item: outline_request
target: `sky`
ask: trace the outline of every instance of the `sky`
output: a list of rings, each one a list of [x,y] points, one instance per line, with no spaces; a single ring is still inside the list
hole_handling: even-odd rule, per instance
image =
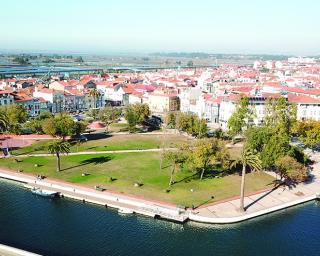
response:
[[[260,54],[286,54],[305,55],[320,54],[320,1],[315,0],[178,0],[8,0],[1,0],[0,29],[0,49],[10,51],[14,50],[44,52],[90,53],[134,52],[138,53],[159,52],[194,52]]]

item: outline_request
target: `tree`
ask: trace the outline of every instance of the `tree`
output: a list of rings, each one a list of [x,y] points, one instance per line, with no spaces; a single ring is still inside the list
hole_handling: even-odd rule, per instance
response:
[[[74,62],[83,63],[84,61],[82,57],[80,55],[78,58],[77,56],[74,60]]]
[[[198,139],[193,147],[189,147],[189,162],[192,168],[193,168],[198,172],[200,172],[200,179],[202,179],[205,172],[206,171],[219,163],[225,164],[229,158],[229,155],[227,151],[223,142],[217,139],[213,138],[214,139]]]
[[[29,61],[30,60],[26,57],[20,56],[16,57],[12,60],[12,61],[19,64],[20,65],[25,65],[30,64]]]
[[[126,107],[125,114],[125,119],[126,119],[128,123],[128,127],[130,132],[134,132],[136,128],[137,122],[136,116],[132,108],[128,107],[127,109]]]
[[[252,116],[252,114],[249,108],[249,98],[245,96],[242,96],[237,106],[235,111],[229,119],[228,121],[228,125],[229,133],[231,137],[242,134],[244,130],[245,130],[249,127]]]
[[[171,128],[175,128],[176,126],[176,118],[175,113],[170,112],[166,114],[165,119],[165,123],[167,127]]]
[[[24,122],[26,122],[28,118],[28,114],[26,110],[22,106],[14,104],[12,104],[1,108],[0,111],[1,112],[6,116],[7,120],[7,130],[12,133],[16,133],[16,134],[20,132],[21,126]]]
[[[301,121],[297,122],[293,130],[307,146],[311,147],[315,145],[316,144],[320,143],[320,121],[310,120],[304,120],[306,121]]]
[[[93,97],[94,104],[94,108],[97,108],[97,103],[96,105],[97,99],[97,98],[101,96],[101,93],[95,88],[91,90],[89,94],[92,98]]]
[[[188,61],[187,66],[189,67],[193,67],[194,65],[193,61],[189,60],[191,61]]]
[[[42,134],[41,133],[43,132],[42,127],[42,120],[41,122],[40,120],[36,118],[31,120],[25,124],[25,127],[31,129],[32,133]]]
[[[49,153],[55,155],[56,155],[57,161],[57,170],[59,173],[61,169],[60,154],[64,154],[62,153],[68,154],[70,151],[70,145],[68,142],[61,140],[63,141],[55,141],[49,144],[48,149]]]
[[[0,111],[0,132],[2,132],[6,131],[9,125],[9,123],[6,113]]]
[[[136,117],[137,123],[142,124],[145,120],[150,114],[150,112],[149,105],[145,103],[135,103],[130,106],[132,109]]]
[[[275,129],[277,133],[285,134],[285,135],[289,136],[291,133],[293,128],[296,121],[296,114],[297,110],[296,105],[291,104],[283,97],[279,97],[281,98],[273,98],[269,99],[266,105],[265,110],[266,114],[265,115],[265,125],[271,129]]]
[[[64,141],[67,136],[71,136],[78,135],[84,131],[86,127],[84,123],[80,122],[75,122],[69,115],[65,113],[62,113],[52,118],[47,119],[43,122],[42,129],[46,135],[47,134],[53,137],[59,137],[63,139]]]
[[[207,123],[205,119],[199,119],[197,116],[194,121],[193,128],[193,135],[194,133],[197,137],[198,138],[202,138],[206,136],[208,130]]]
[[[175,151],[168,151],[164,152],[164,159],[170,162],[171,166],[170,179],[169,183],[169,187],[173,184],[174,180],[174,175],[177,169],[182,166],[182,164],[186,161],[186,157],[184,152],[181,147],[179,150]]]
[[[308,174],[307,169],[303,164],[299,163],[292,157],[288,156],[286,156],[279,158],[276,162],[277,171],[280,175],[281,179],[285,180],[286,184],[302,182],[307,178]]]
[[[95,120],[97,120],[99,114],[99,110],[97,109],[90,109],[87,113],[87,115],[91,117]]]
[[[113,123],[114,123],[120,118],[122,111],[121,109],[117,108],[110,107],[106,107],[102,109],[100,109],[99,114],[99,119],[106,125],[106,129],[108,132],[108,127]]]
[[[177,129],[184,131],[191,135],[196,136],[200,138],[204,137],[206,134],[208,129],[206,120],[205,119],[201,119],[197,116],[193,114],[179,112],[175,114],[175,118],[174,122]]]
[[[241,154],[240,158],[239,158],[232,162],[231,167],[238,165],[242,165],[241,183],[240,194],[240,211],[244,212],[245,211],[244,204],[245,182],[245,176],[247,167],[254,170],[259,171],[262,169],[261,162],[257,154],[256,154],[248,147],[246,146],[245,145]]]

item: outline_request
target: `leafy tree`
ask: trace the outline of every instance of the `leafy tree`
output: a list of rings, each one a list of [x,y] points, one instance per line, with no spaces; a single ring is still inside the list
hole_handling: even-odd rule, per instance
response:
[[[238,165],[242,165],[242,172],[240,194],[240,211],[244,212],[245,210],[244,205],[245,185],[245,176],[247,167],[253,170],[259,171],[262,169],[261,162],[257,154],[254,153],[249,147],[245,146],[240,157],[241,158],[239,158],[232,162],[231,167]]]
[[[240,99],[240,100],[235,111],[229,119],[228,122],[228,127],[230,136],[234,137],[234,136],[242,134],[245,130],[249,127],[252,116],[252,112],[249,108],[249,98],[245,96]]]
[[[294,183],[304,182],[308,175],[307,169],[303,164],[299,163],[292,157],[288,156],[285,156],[280,158],[276,161],[277,172],[280,174],[281,179],[284,179],[287,184]]]
[[[14,104],[12,104],[1,108],[0,111],[1,112],[6,116],[7,120],[7,130],[10,132],[15,133],[19,133],[21,128],[21,125],[25,122],[26,122],[28,118],[28,114],[27,112],[22,106]]]
[[[114,123],[120,118],[122,111],[121,109],[117,108],[110,107],[106,107],[102,109],[100,109],[99,114],[99,119],[106,125],[106,129],[108,132],[108,127],[113,123]]]
[[[57,161],[57,171],[60,172],[61,168],[60,154],[64,154],[62,153],[68,154],[70,151],[70,145],[68,142],[61,140],[63,141],[55,141],[49,144],[48,149],[49,153],[52,154],[56,155]]]
[[[165,123],[167,127],[171,128],[175,128],[176,126],[176,117],[175,113],[169,112],[165,117]]]
[[[42,129],[45,134],[51,135],[51,136],[55,137],[59,137],[65,140],[65,137],[70,136],[78,135],[82,132],[84,131],[85,127],[86,127],[84,123],[79,122],[75,122],[70,116],[70,115],[63,113],[62,113],[52,118],[47,119],[43,122]]]
[[[208,129],[207,124],[205,119],[199,119],[196,115],[187,113],[182,113],[180,112],[175,115],[175,124],[177,129],[187,132],[187,133],[200,138],[205,136],[207,132]]]
[[[99,110],[97,109],[90,109],[87,113],[87,115],[91,117],[95,120],[97,120],[99,114]]]
[[[131,107],[136,117],[137,123],[142,124],[146,118],[150,115],[150,110],[148,104],[142,103],[135,103],[137,104],[133,104],[129,107]]]
[[[89,94],[92,98],[93,97],[94,104],[94,108],[97,108],[97,104],[96,101],[97,103],[97,98],[101,96],[101,93],[95,88],[91,90]]]
[[[193,61],[189,60],[191,61],[188,61],[187,66],[189,67],[193,67],[194,65]]]
[[[37,118],[37,119],[42,120],[49,119],[47,118],[52,118],[53,116],[53,114],[49,112],[44,112],[40,113],[40,114]]]
[[[77,56],[74,60],[74,62],[83,63],[84,61],[82,57],[80,55],[78,58]]]
[[[200,179],[202,179],[205,172],[215,166],[219,163],[223,165],[228,162],[229,156],[228,151],[227,151],[223,142],[217,139],[213,138],[214,139],[200,139],[196,141],[194,146],[189,149],[189,162],[192,168],[193,168],[200,173]]]
[[[32,119],[24,125],[26,126],[24,127],[31,129],[32,133],[42,134],[41,133],[43,132],[42,127],[42,121],[38,120],[40,119],[34,118],[36,119]]]
[[[289,136],[291,133],[296,121],[296,113],[297,109],[295,105],[290,104],[284,97],[279,97],[281,98],[273,98],[269,99],[265,108],[265,122],[266,126],[272,129],[274,129],[279,133],[284,134]]]
[[[29,61],[30,60],[26,57],[20,56],[16,57],[12,60],[12,61],[21,65],[25,65],[30,64]]]
[[[7,116],[5,112],[0,111],[0,132],[2,132],[6,131],[9,125],[9,122]]]
[[[137,119],[135,114],[132,108],[126,108],[125,113],[125,119],[126,119],[128,123],[128,127],[130,132],[135,132],[136,127],[137,123]]]
[[[55,118],[48,118],[50,119],[46,119],[42,124],[42,129],[44,133],[53,137],[56,137],[57,135],[57,128],[55,124]]]
[[[199,119],[197,116],[194,121],[193,130],[193,134],[196,134],[197,138],[202,138],[206,136],[208,130],[207,125],[207,123],[205,119]]]
[[[272,135],[272,131],[267,127],[263,125],[263,126],[250,127],[246,132],[245,135],[247,143],[247,147],[248,146],[253,150],[257,152],[262,152],[265,146],[269,140]]]
[[[287,155],[291,148],[288,137],[284,136],[280,134],[273,134],[266,143],[263,149],[260,154],[262,162],[262,166],[265,168],[271,168],[274,166],[277,159],[286,155]]]
[[[293,130],[307,146],[311,147],[318,143],[320,143],[320,121],[310,120],[307,120],[303,121],[298,121],[295,126]]]

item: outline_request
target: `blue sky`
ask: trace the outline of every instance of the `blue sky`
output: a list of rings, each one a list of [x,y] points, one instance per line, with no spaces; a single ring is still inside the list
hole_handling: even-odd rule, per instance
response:
[[[320,54],[320,14],[320,1],[314,0],[197,0],[190,1],[186,0],[75,0],[8,0],[1,2],[0,29],[0,49],[11,50],[42,51],[91,53],[126,52],[181,51],[201,51],[217,53],[276,53],[304,55],[311,54]]]

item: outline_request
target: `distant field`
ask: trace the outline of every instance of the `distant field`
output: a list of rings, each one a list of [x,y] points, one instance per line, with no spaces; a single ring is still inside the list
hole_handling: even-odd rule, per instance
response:
[[[127,135],[115,135],[107,138],[91,140],[84,142],[80,144],[74,144],[71,149],[71,152],[92,151],[122,150],[145,149],[150,149],[159,148],[163,143],[165,147],[175,147],[179,144],[188,141],[188,139],[181,135],[148,135],[131,134]],[[48,153],[47,147],[52,142],[49,140],[41,140],[39,141],[35,141],[32,145],[14,150],[11,152],[13,155],[30,154],[44,153]]]
[[[62,156],[62,172],[56,172],[56,157],[34,157],[20,158],[21,162],[17,162],[12,158],[0,160],[0,166],[13,170],[22,170],[27,173],[41,174],[46,176],[63,180],[74,183],[84,184],[89,186],[100,185],[108,189],[129,194],[142,196],[147,198],[169,202],[187,206],[198,205],[208,202],[213,202],[239,195],[240,183],[240,176],[236,174],[234,175],[223,176],[220,178],[211,175],[207,176],[204,180],[200,181],[197,175],[187,170],[183,170],[177,173],[174,184],[170,193],[163,192],[168,186],[170,174],[170,167],[167,162],[163,164],[164,168],[160,170],[160,154],[152,152],[142,152],[138,153],[131,153],[84,155]],[[251,173],[246,176],[246,191],[251,192],[263,189],[271,186],[273,178],[262,172],[260,173]],[[134,186],[134,182],[143,183],[143,186],[139,187]],[[83,172],[91,174],[84,177],[80,176]],[[116,180],[111,182],[110,177]],[[39,167],[34,167],[36,163]]]

